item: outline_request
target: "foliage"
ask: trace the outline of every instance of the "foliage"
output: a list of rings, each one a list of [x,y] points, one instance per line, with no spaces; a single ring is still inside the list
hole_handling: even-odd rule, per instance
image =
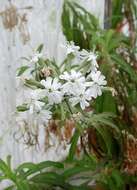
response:
[[[104,185],[108,189],[112,190],[117,189],[122,190],[125,185],[124,178],[125,176],[119,171],[115,168],[113,163],[111,163],[111,168],[106,161],[99,162],[91,157],[84,156],[82,160],[76,160],[69,162],[61,162],[63,163],[57,162],[47,161],[41,162],[37,164],[31,163],[24,163],[19,166],[13,170],[11,166],[10,157],[7,157],[7,162],[0,160],[0,181],[9,179],[11,185],[4,190],[10,190],[14,189],[21,190],[33,190],[31,189],[38,190],[53,190],[57,188],[61,190],[61,189],[70,190],[88,190],[94,188],[94,184],[95,180],[97,181],[99,186],[103,187]],[[128,175],[127,178],[128,180]]]
[[[111,20],[112,24],[112,28],[116,28],[121,26],[119,25],[122,24],[123,20],[126,19],[129,23],[131,28],[130,29],[136,25],[134,21],[136,21],[137,17],[137,10],[136,1],[134,0],[122,0],[124,1],[120,0],[113,0],[112,3],[112,16]],[[131,26],[132,25],[134,26]]]

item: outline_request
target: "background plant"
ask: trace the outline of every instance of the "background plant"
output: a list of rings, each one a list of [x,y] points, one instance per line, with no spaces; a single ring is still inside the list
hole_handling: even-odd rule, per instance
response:
[[[104,92],[102,97],[97,98],[93,106],[97,113],[101,113],[105,111],[115,113],[117,116],[116,122],[119,127],[121,131],[126,129],[127,137],[131,135],[128,133],[135,134],[130,136],[136,139],[136,108],[137,104],[136,100],[137,88],[136,57],[136,1],[117,1],[113,0],[111,8],[113,9],[109,13],[113,13],[107,17],[106,17],[105,25],[110,26],[108,29],[102,29],[99,27],[97,19],[92,16],[92,15],[77,4],[77,3],[69,1],[65,1],[64,6],[62,17],[62,23],[63,31],[68,41],[74,40],[75,44],[81,47],[89,50],[93,48],[99,53],[99,57],[98,62],[102,71],[106,77],[108,82],[109,86],[113,87],[116,91],[116,96],[112,96],[112,94],[108,92]],[[131,166],[133,172],[132,175],[136,175],[136,171],[135,166],[136,158],[135,154],[130,160],[129,153],[127,156],[126,150],[128,151],[130,147],[127,147],[128,141],[128,137],[124,141],[126,148],[118,139],[118,145],[116,141],[113,141],[113,145],[118,151],[113,154],[121,156],[117,159],[122,161],[121,165],[123,164],[124,160],[128,163],[124,165],[127,169],[126,172],[130,173],[129,167]],[[89,134],[94,140],[89,142],[95,151],[98,152],[99,148],[103,151],[102,145],[97,140],[98,134],[97,136],[96,131],[92,136],[93,131],[90,131]],[[128,33],[123,33],[125,25],[128,29]],[[132,151],[130,148],[130,155],[137,149],[132,147]],[[104,140],[108,141],[107,136]],[[129,159],[132,164],[133,165],[129,164]],[[125,136],[120,140],[125,139]],[[135,141],[133,145],[136,145]],[[109,25],[106,24],[108,21]]]

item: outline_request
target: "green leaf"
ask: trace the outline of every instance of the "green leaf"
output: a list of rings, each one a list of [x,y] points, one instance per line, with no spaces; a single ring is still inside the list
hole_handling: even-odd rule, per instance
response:
[[[30,86],[34,86],[38,88],[44,89],[45,87],[39,82],[35,80],[31,79],[26,79],[25,82],[25,84]]]
[[[20,179],[18,180],[17,180],[16,184],[17,186],[17,190],[30,190],[28,181]]]
[[[95,127],[96,129],[98,133],[99,133],[103,140],[106,146],[107,153],[108,157],[112,157],[112,155],[113,141],[112,136],[111,136],[109,131],[107,130],[105,129],[107,128],[105,128],[101,126],[102,127],[96,126]]]
[[[59,162],[48,161],[44,161],[42,162],[41,162],[37,164],[35,164],[30,162],[21,164],[16,170],[16,173],[20,173],[22,175],[26,178],[26,177],[35,173],[39,172],[44,169],[50,167],[58,168],[59,169],[64,168],[64,165],[63,164]],[[24,169],[28,169],[25,173]],[[23,174],[22,172],[23,170]]]
[[[65,180],[69,178],[74,176],[74,175],[82,173],[82,172],[91,171],[91,169],[88,165],[88,167],[82,166],[75,166],[77,167],[73,167],[65,170],[62,174],[62,176]]]
[[[122,20],[124,16],[122,12],[123,5],[124,1],[122,0],[113,0],[112,3],[113,3],[112,6],[113,10],[112,8],[112,28],[116,28],[119,23],[121,23]]]
[[[117,132],[119,132],[119,130],[117,126],[115,125],[113,120],[111,119],[114,119],[116,117],[113,113],[105,112],[104,113],[96,114],[90,113],[92,114],[88,113],[90,114],[87,113],[88,117],[86,119],[87,122],[90,126],[90,124],[94,126],[98,125],[109,126]]]
[[[95,17],[78,4],[74,2],[70,1],[64,1],[63,11],[62,16],[62,22],[63,32],[65,35],[68,41],[74,41],[75,44],[80,46],[82,50],[83,49],[89,49],[90,47],[90,43],[93,33],[94,35],[99,27],[98,22],[98,21]]]
[[[98,97],[95,101],[95,109],[97,113],[108,112],[116,114],[117,112],[116,103],[115,99],[112,95],[111,92],[105,92],[101,95],[103,96]]]
[[[20,105],[16,107],[17,111],[19,112],[23,112],[29,110],[28,106],[25,104],[21,105]]]
[[[15,174],[14,174],[9,166],[1,159],[0,160],[0,169],[2,172],[4,176],[4,178],[3,177],[2,175],[3,180],[5,178],[5,179],[9,179],[13,181],[14,183],[16,179],[16,178]]]
[[[30,66],[23,66],[19,68],[17,74],[17,76],[19,76],[23,74],[29,67]]]
[[[43,49],[44,45],[42,44],[40,44],[37,49],[36,52],[37,50],[40,54]]]
[[[74,134],[71,140],[71,146],[69,152],[68,158],[66,158],[70,161],[73,160],[73,159],[75,155],[77,144],[78,140],[80,136],[80,131],[77,129],[76,129]]]
[[[38,165],[30,162],[26,162],[28,163],[24,163],[19,166],[16,170],[16,173],[20,172],[25,169],[32,170],[36,170],[36,171],[40,169],[36,166]]]
[[[119,55],[115,54],[112,54],[111,57],[114,62],[114,64],[116,64],[118,66],[124,71],[129,74],[130,77],[132,81],[136,82],[137,84],[137,74],[135,70],[127,63],[125,62],[123,58]]]
[[[124,183],[121,173],[117,170],[113,170],[112,174],[112,178],[113,178],[117,187],[117,188],[122,189],[122,188],[124,184]]]
[[[7,161],[7,165],[11,170],[11,155],[8,155],[6,159]]]
[[[45,172],[37,175],[36,175],[29,180],[36,183],[44,184],[57,185],[63,185],[64,182],[63,179],[60,177],[61,176],[53,172]]]
[[[59,169],[64,168],[64,165],[63,164],[59,162],[49,161],[44,161],[37,164],[37,165],[39,169],[43,169],[49,167],[55,167]]]

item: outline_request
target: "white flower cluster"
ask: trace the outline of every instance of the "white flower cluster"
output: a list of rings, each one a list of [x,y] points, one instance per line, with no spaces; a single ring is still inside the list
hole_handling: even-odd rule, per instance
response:
[[[72,106],[74,106],[78,104],[80,104],[82,110],[84,110],[88,105],[89,107],[90,103],[91,99],[96,98],[102,94],[102,89],[105,84],[106,86],[106,81],[104,76],[102,75],[100,71],[95,72],[91,73],[85,79],[85,75],[84,77],[81,72],[76,72],[75,70],[71,70],[70,73],[66,72],[60,76],[60,80],[61,79],[65,81],[63,85],[62,84],[62,89],[63,95],[65,95],[69,97],[69,101],[71,102]]]
[[[97,55],[93,52],[89,52],[85,50],[80,50],[80,46],[75,46],[73,42],[72,42],[66,46],[67,54],[73,54],[75,58],[75,63],[77,60],[77,64],[75,67],[71,67],[70,70],[67,69],[63,71],[57,76],[49,76],[39,81],[43,88],[39,89],[32,90],[29,99],[30,99],[27,103],[29,107],[29,113],[33,114],[36,113],[39,119],[47,124],[48,120],[52,118],[52,112],[50,111],[53,107],[53,106],[57,104],[61,104],[63,101],[67,100],[70,105],[78,108],[78,113],[81,108],[83,110],[90,105],[91,100],[96,98],[102,94],[102,90],[107,83],[104,76],[98,69],[97,59]],[[41,54],[37,54],[39,55],[34,55],[34,59],[32,56],[31,62],[36,63],[40,57],[41,59]]]

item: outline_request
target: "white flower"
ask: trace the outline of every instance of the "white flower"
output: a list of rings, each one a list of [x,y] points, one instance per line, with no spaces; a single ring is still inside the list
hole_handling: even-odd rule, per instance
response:
[[[88,77],[90,77],[92,80],[90,88],[87,90],[90,95],[95,98],[98,96],[100,96],[102,94],[102,90],[103,86],[107,84],[106,79],[105,81],[105,76],[100,73],[102,72],[98,71],[96,72],[91,72]]]
[[[30,114],[33,114],[35,112],[39,112],[45,104],[44,103],[40,101],[41,95],[41,90],[37,89],[38,90],[33,90],[35,91],[31,92],[29,96],[31,97],[29,97],[29,101],[28,106],[29,104],[29,110]]]
[[[34,100],[38,100],[41,99],[42,95],[42,89],[35,89],[36,90],[32,90],[30,93],[30,98]]]
[[[30,63],[37,63],[39,59],[40,58],[44,55],[43,54],[38,52],[36,52],[31,58]]]
[[[88,51],[83,49],[83,50],[79,52],[79,56],[80,60],[84,61],[87,60],[89,62],[91,62],[91,68],[90,69],[91,71],[94,70],[96,71],[98,67],[97,58],[97,54],[96,54],[93,52],[88,52]]]
[[[80,47],[75,45],[73,41],[69,42],[68,41],[66,45],[61,45],[66,48],[67,52],[67,55],[71,53],[75,53],[74,54],[78,52],[80,48]]]
[[[97,84],[93,83],[91,87],[87,90],[87,92],[91,97],[96,98],[98,97],[96,96],[101,96],[102,94],[102,87]]]
[[[71,102],[72,106],[74,106],[78,104],[79,102],[80,104],[80,106],[83,111],[88,105],[89,107],[89,101],[91,100],[91,96],[87,90],[82,90],[81,92],[77,94],[73,97],[72,97],[68,100]]]
[[[89,74],[89,78],[90,76],[94,83],[95,83],[101,86],[103,86],[107,84],[107,80],[106,82],[105,77],[106,76],[102,75],[100,71],[96,71],[98,72],[92,72]]]
[[[91,66],[90,70],[92,71],[96,71],[99,66],[98,67],[97,59],[97,55],[92,52],[90,52],[87,60],[91,62]]]
[[[62,88],[63,92],[67,94],[68,95],[73,94],[77,93],[75,92],[80,90],[85,86],[82,84],[85,84],[85,77],[83,76],[82,75],[80,72],[76,72],[75,70],[71,70],[71,72],[70,73],[66,72],[63,73],[65,74],[60,75],[60,79],[67,81],[62,85]]]
[[[52,117],[52,112],[48,110],[42,110],[36,114],[35,117],[37,120],[39,124],[43,124],[47,125],[49,121]]]
[[[75,70],[71,70],[70,73],[69,73],[65,71],[64,74],[60,75],[60,79],[62,79],[68,81],[73,81],[71,82],[77,81],[82,82],[84,79],[84,77],[83,77],[81,72],[76,72]]]
[[[54,103],[56,104],[61,103],[63,97],[63,93],[60,91],[61,85],[61,83],[59,83],[57,78],[54,78],[54,79],[50,77],[49,76],[46,80],[42,80],[41,83],[45,88],[44,91],[45,96],[49,97],[48,98],[49,104],[53,105]]]
[[[97,63],[96,59],[97,61],[97,55],[94,53],[93,52],[89,52],[88,56],[87,57],[88,62],[89,61],[93,61],[91,62],[96,63],[94,64],[98,67]]]
[[[81,50],[79,55],[81,59],[87,59],[87,61],[96,61],[97,59],[97,55],[93,52],[90,51],[89,53],[87,50],[83,49],[82,52]]]

